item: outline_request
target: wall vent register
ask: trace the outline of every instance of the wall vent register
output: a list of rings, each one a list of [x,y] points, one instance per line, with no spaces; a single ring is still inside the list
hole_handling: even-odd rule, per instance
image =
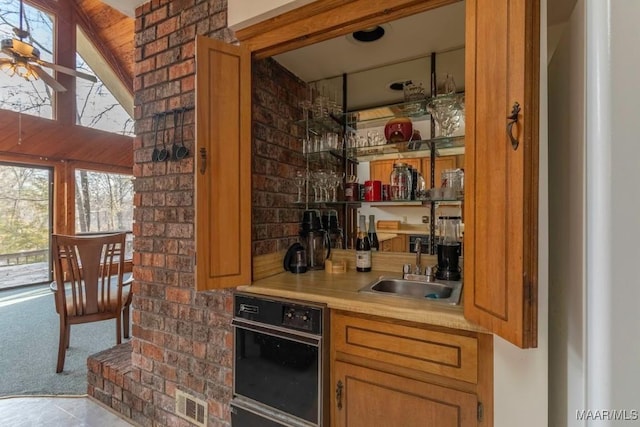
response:
[[[207,403],[180,390],[176,389],[176,413],[183,418],[196,425],[202,427],[207,427]]]

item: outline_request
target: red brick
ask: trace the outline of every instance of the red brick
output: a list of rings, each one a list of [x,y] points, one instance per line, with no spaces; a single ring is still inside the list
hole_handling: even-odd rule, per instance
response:
[[[146,74],[143,77],[143,84],[144,88],[148,88],[167,81],[167,70],[163,68]]]
[[[137,61],[135,64],[134,70],[136,77],[156,69],[156,57],[152,57],[141,61]]]
[[[193,238],[194,234],[193,233],[193,224],[166,224],[166,237],[171,238]],[[181,200],[183,198],[178,198]]]
[[[157,68],[165,67],[171,65],[172,66],[181,60],[181,55],[180,48],[172,48],[174,49],[169,49],[162,52],[155,56]]]
[[[172,287],[166,288],[166,300],[176,302],[183,304],[190,304],[192,301],[192,295],[193,291],[188,289],[184,289]]]
[[[177,369],[173,366],[165,364],[156,364],[155,373],[165,380],[165,388],[167,381],[176,381],[177,377]],[[168,391],[167,394],[171,394]]]
[[[142,355],[141,354],[133,353],[132,356],[132,362],[134,367],[137,367],[145,371],[149,371],[151,370],[153,366],[152,361],[148,359]]]
[[[181,90],[183,93],[195,90],[195,77],[193,76],[188,76],[186,77],[181,79],[180,82],[181,86]]]
[[[206,350],[207,346],[206,343],[200,342],[194,342],[192,345],[194,358],[195,357],[201,359],[205,359],[206,355]]]
[[[182,53],[182,59],[184,60],[195,57],[195,42],[191,41],[192,42],[188,42],[181,45]]]
[[[158,24],[156,30],[156,36],[159,38],[169,35],[177,30],[179,25],[180,20],[178,16],[174,16]]]
[[[187,59],[181,63],[172,65],[169,69],[169,80],[175,80],[188,75],[195,73],[195,59]]]
[[[164,6],[157,9],[147,14],[143,17],[144,21],[144,26],[148,28],[161,21],[167,18],[168,7]]]
[[[161,254],[153,254],[151,255],[152,259],[151,264],[152,266],[162,268],[166,266],[165,260],[166,258],[164,254],[160,253]]]
[[[144,46],[144,57],[147,58],[166,50],[168,47],[169,37],[163,37],[155,40],[150,42]]]
[[[162,361],[164,353],[162,348],[147,342],[143,342],[141,346],[141,353],[142,355],[157,361]]]
[[[138,76],[133,79],[133,88],[134,92],[135,92],[143,88],[143,82],[142,77],[141,77]]]

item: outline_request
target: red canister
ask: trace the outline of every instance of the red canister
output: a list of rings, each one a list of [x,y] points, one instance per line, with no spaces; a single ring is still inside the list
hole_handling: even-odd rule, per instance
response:
[[[364,201],[382,201],[382,182],[377,180],[372,181],[365,181],[364,188],[365,186],[364,195]]]
[[[345,185],[345,189],[344,193],[346,202],[347,201],[356,201],[360,200],[359,195],[359,184],[354,182],[353,182],[351,183],[346,183]]]

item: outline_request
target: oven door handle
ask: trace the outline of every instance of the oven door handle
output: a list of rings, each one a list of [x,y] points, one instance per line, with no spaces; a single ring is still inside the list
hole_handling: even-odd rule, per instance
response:
[[[238,328],[249,330],[255,332],[299,342],[317,347],[319,347],[322,340],[320,336],[292,330],[270,325],[266,326],[260,323],[234,318],[232,321],[232,326]]]

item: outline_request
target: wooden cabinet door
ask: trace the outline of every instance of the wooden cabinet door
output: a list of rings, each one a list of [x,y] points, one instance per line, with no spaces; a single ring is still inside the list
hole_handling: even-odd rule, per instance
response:
[[[482,326],[522,348],[537,347],[537,225],[538,205],[539,9],[539,0],[466,0],[466,66],[465,207],[464,313],[466,318]],[[518,146],[512,145],[507,120],[515,104],[519,103],[518,121],[510,127]]]
[[[408,250],[407,237],[406,235],[400,235],[391,240],[391,247],[390,251],[395,252],[407,252]]]
[[[406,236],[402,235],[381,242],[380,247],[380,252],[407,252],[408,248]]]
[[[369,174],[371,180],[378,180],[385,184],[389,184],[390,180],[390,174],[393,168],[394,160],[380,160],[376,161],[371,161],[369,165],[370,169],[370,176]]]
[[[424,174],[422,167],[422,158],[409,158],[411,159],[389,160],[378,160],[370,162],[370,180],[380,180],[384,184],[389,184],[390,180],[390,175],[393,169],[394,163],[401,162],[411,166]]]
[[[435,162],[434,172],[435,184],[436,185],[432,186],[436,188],[441,187],[441,174],[443,170],[452,169],[456,169],[458,166],[458,161],[457,156],[446,156],[444,157],[436,157]],[[431,164],[431,157],[426,157],[422,159],[422,165],[421,170],[427,187],[430,188],[431,186],[431,176],[430,172]]]
[[[251,54],[246,48],[199,36],[196,39],[196,151],[196,187],[195,191],[196,203],[196,288],[200,290],[230,287],[250,284],[251,280],[251,76]]]
[[[477,426],[477,408],[478,400],[475,394],[460,391],[340,361],[335,361],[335,365],[332,401],[333,425],[337,427],[360,427],[383,426],[423,427],[427,426],[450,427],[462,427]]]

